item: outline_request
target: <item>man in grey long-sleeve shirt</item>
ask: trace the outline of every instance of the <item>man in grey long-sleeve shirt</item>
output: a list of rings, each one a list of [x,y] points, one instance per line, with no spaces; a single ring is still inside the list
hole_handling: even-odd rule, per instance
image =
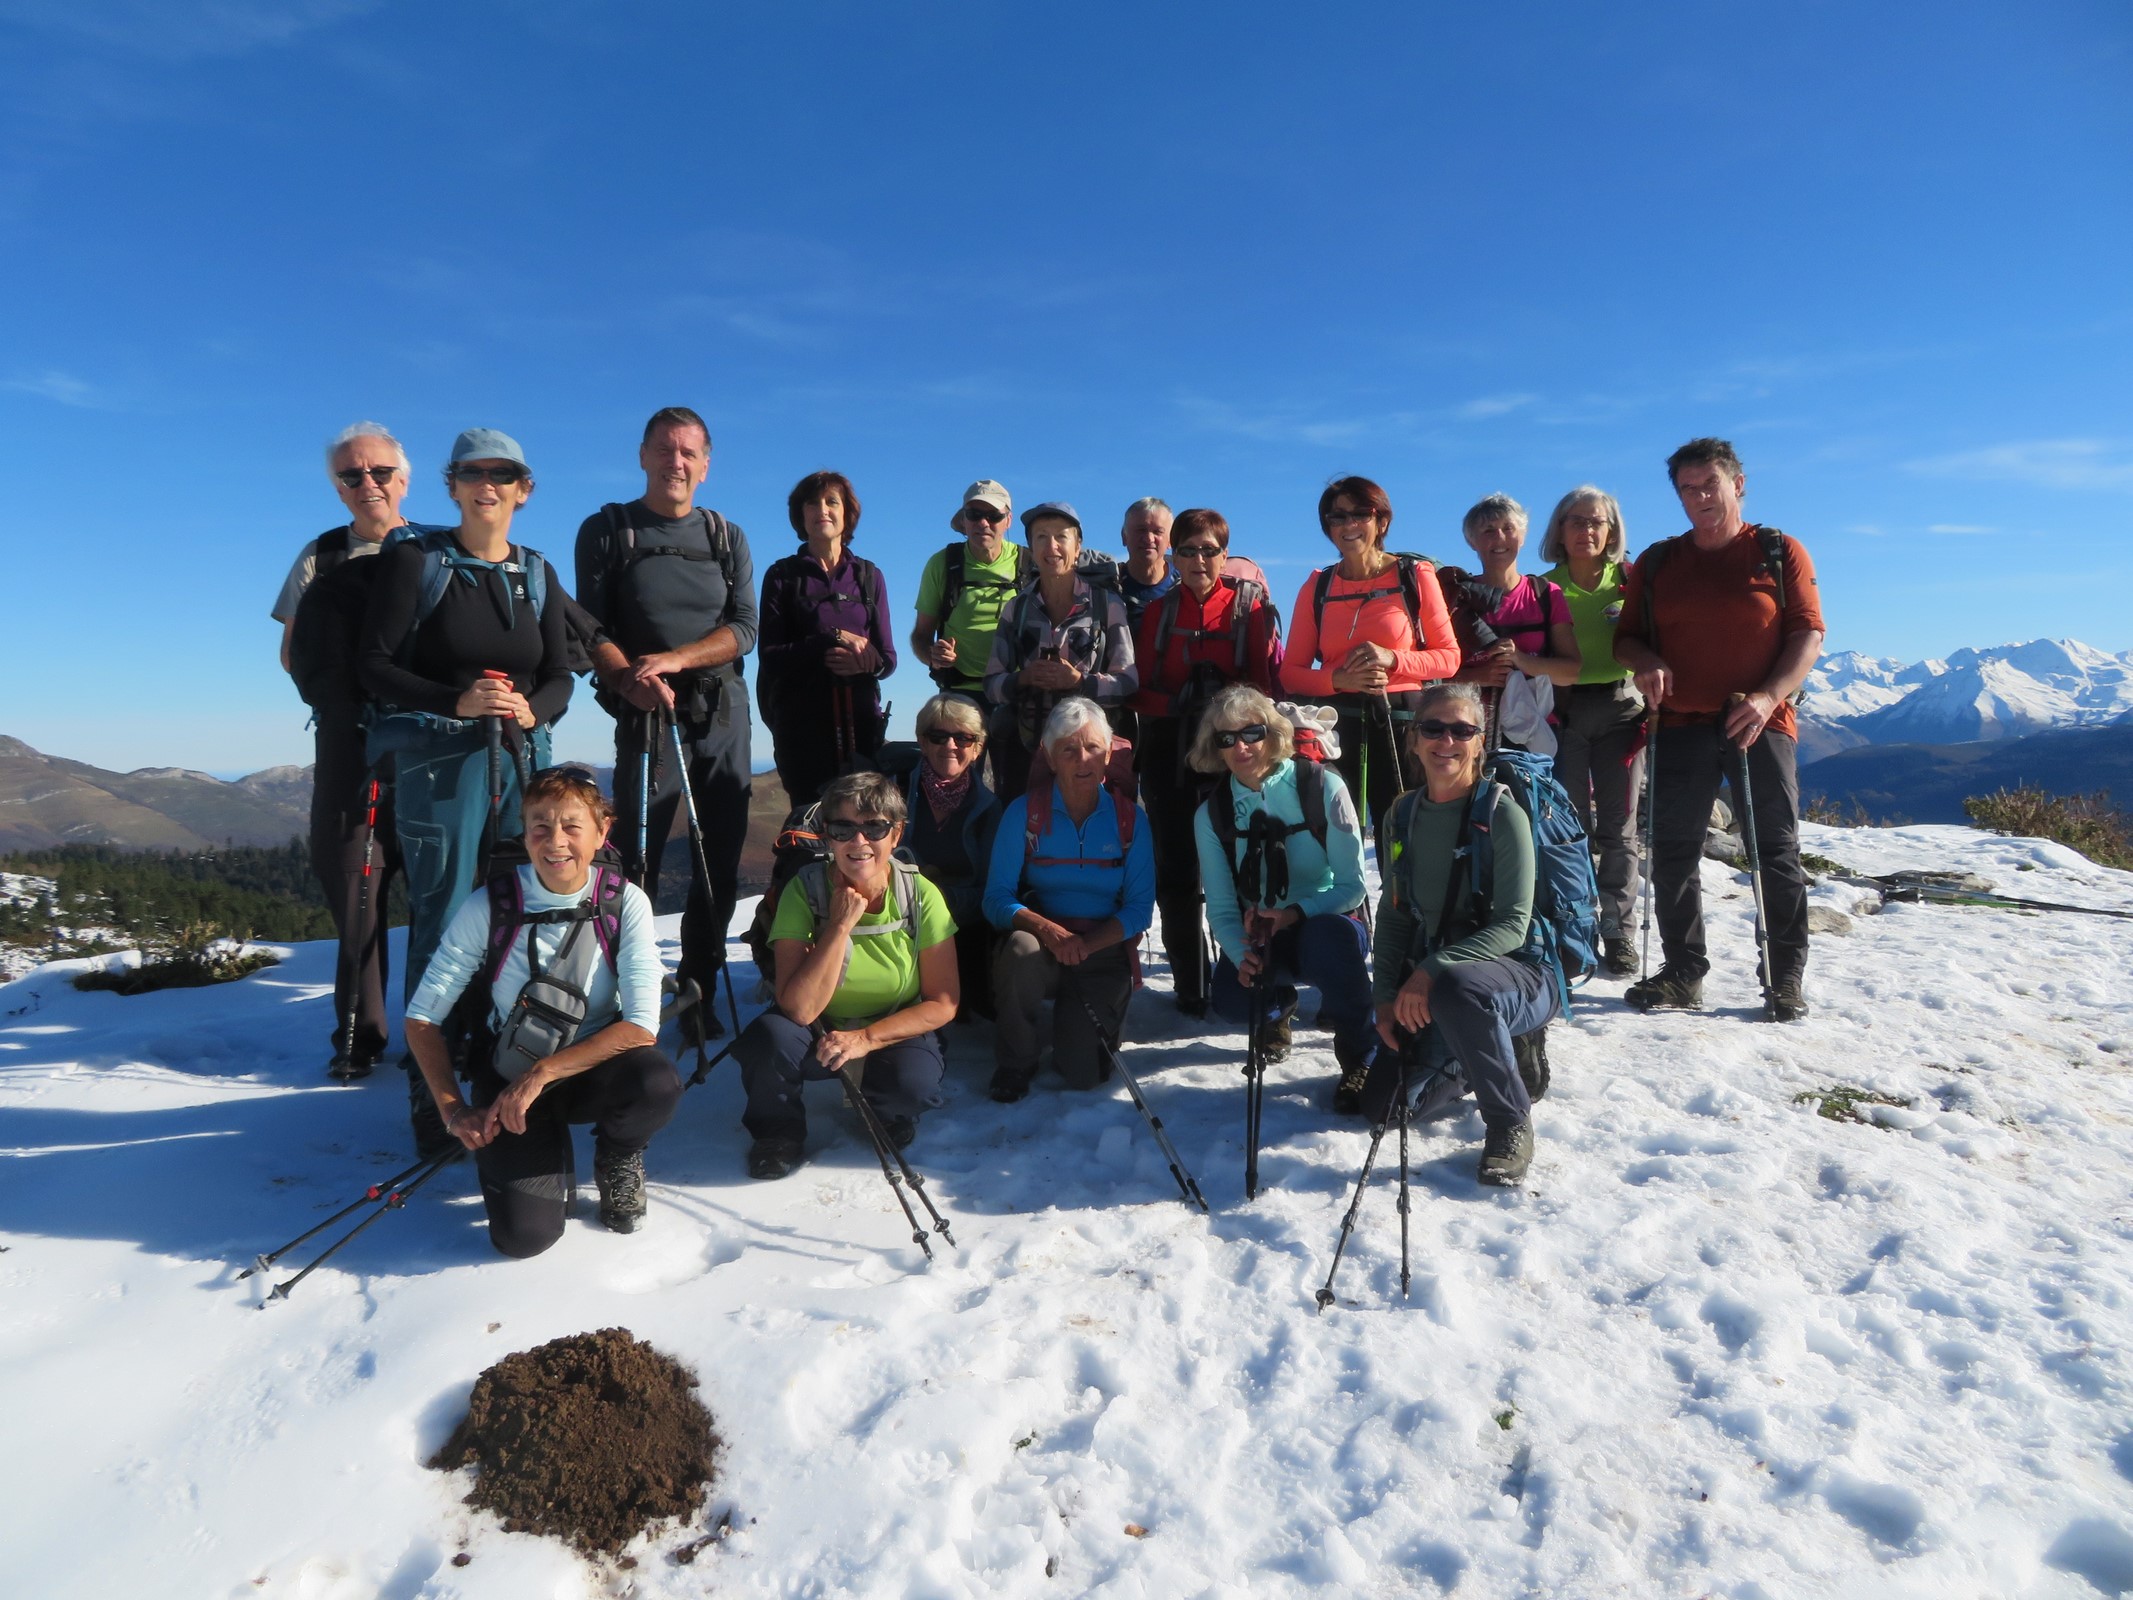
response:
[[[630,875],[655,892],[659,860],[682,798],[670,738],[661,727],[650,757],[656,774],[648,801],[643,852],[639,855],[639,774],[651,713],[672,717],[689,749],[688,777],[703,829],[710,893],[694,873],[682,927],[678,980],[695,982],[708,999],[724,962],[751,796],[751,724],[741,661],[756,644],[758,620],[752,560],[744,532],[716,512],[695,507],[694,496],[707,474],[712,445],[702,417],[686,407],[668,407],[652,415],[639,450],[646,492],[628,505],[609,505],[583,522],[576,543],[577,597],[615,640],[595,651],[601,705],[616,717],[615,835]]]

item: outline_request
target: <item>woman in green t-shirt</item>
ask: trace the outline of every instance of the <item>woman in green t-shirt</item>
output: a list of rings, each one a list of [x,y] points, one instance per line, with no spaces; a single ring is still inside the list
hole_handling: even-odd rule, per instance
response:
[[[1617,499],[1593,485],[1582,485],[1564,496],[1550,515],[1540,559],[1557,563],[1546,576],[1559,585],[1569,606],[1584,665],[1575,684],[1557,690],[1557,774],[1598,848],[1603,970],[1619,977],[1634,972],[1637,965],[1629,937],[1637,894],[1639,862],[1635,825],[1643,775],[1642,730],[1644,702],[1612,650],[1627,571],[1625,529]]]
[[[921,1110],[937,1104],[944,1059],[936,1032],[955,1017],[960,997],[954,921],[939,890],[912,865],[894,856],[905,832],[906,804],[893,779],[864,771],[837,778],[820,801],[830,858],[803,868],[783,890],[769,936],[774,959],[775,1004],[748,1027],[734,1048],[748,1097],[743,1120],[754,1140],[747,1158],[751,1178],[781,1178],[803,1161],[806,1128],[803,1085],[843,1070],[864,1071],[864,1091],[899,1149],[911,1143]]]

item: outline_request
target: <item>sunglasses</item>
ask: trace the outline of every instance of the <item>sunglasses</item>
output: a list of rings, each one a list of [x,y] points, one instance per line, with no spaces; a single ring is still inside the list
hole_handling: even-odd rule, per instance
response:
[[[885,839],[896,825],[886,819],[876,817],[858,821],[847,819],[830,820],[824,824],[824,832],[832,841],[842,843],[851,841],[863,834],[867,841],[877,843]]]
[[[1358,523],[1374,523],[1377,514],[1373,511],[1332,510],[1328,512],[1324,519],[1324,526],[1328,529]]]
[[[933,728],[926,730],[923,736],[928,743],[937,746],[943,746],[952,742],[959,747],[973,746],[981,742],[982,735],[965,731],[942,728]]]
[[[376,486],[383,487],[401,470],[396,466],[375,466],[367,468],[354,468],[338,470],[332,475],[344,486],[354,488],[359,487],[366,477]]]
[[[977,503],[968,503],[963,509],[963,515],[966,520],[984,523],[989,525],[1004,523],[1007,514]]]
[[[483,482],[498,486],[509,486],[523,481],[527,476],[525,469],[514,465],[491,466],[490,467],[461,465],[451,468],[451,476],[457,481],[470,483]]]
[[[1483,730],[1475,725],[1464,722],[1447,722],[1437,719],[1426,719],[1416,722],[1415,728],[1420,737],[1427,739],[1451,738],[1461,743],[1477,738]]]
[[[1176,547],[1173,553],[1178,559],[1202,559],[1211,560],[1220,558],[1223,554],[1222,547],[1212,544],[1195,544]]]
[[[1263,723],[1257,723],[1237,729],[1217,731],[1213,738],[1215,748],[1226,751],[1239,743],[1255,746],[1265,741],[1269,735],[1269,726]]]

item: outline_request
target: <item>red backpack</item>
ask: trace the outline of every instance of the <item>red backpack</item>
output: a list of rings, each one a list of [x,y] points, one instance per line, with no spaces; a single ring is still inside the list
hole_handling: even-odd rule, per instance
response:
[[[1120,854],[1116,857],[1092,858],[1045,857],[1038,854],[1042,838],[1051,830],[1053,774],[1046,749],[1041,742],[1032,756],[1025,799],[1026,817],[1024,865],[1066,865],[1121,866],[1133,841],[1137,814],[1137,780],[1132,743],[1114,734],[1103,784],[1111,796],[1116,817]]]

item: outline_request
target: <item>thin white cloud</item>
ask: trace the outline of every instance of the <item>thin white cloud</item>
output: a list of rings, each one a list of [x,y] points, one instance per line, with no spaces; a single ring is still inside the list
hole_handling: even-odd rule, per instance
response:
[[[0,0],[0,20],[172,62],[240,54],[260,47],[282,44],[297,36],[373,9],[378,0],[105,0],[89,5],[77,0]]]
[[[1875,537],[1885,536],[1886,530],[1881,526],[1874,524],[1854,524],[1848,526],[1845,531],[1866,536]]]
[[[2022,483],[2044,488],[2081,490],[2133,488],[2133,449],[2119,442],[2093,438],[2068,438],[2012,442],[1905,463],[1908,469],[1921,475]]]
[[[37,396],[70,407],[94,409],[104,405],[103,397],[94,385],[58,370],[49,370],[40,374],[10,379],[0,386],[8,390]]]
[[[1937,523],[1928,526],[1927,531],[1934,534],[1951,535],[1982,535],[1996,533],[1997,529],[1993,526],[1955,523]]]
[[[1454,415],[1463,420],[1482,420],[1506,415],[1536,403],[1539,397],[1528,393],[1515,393],[1503,395],[1483,397],[1468,401],[1455,408]]]

